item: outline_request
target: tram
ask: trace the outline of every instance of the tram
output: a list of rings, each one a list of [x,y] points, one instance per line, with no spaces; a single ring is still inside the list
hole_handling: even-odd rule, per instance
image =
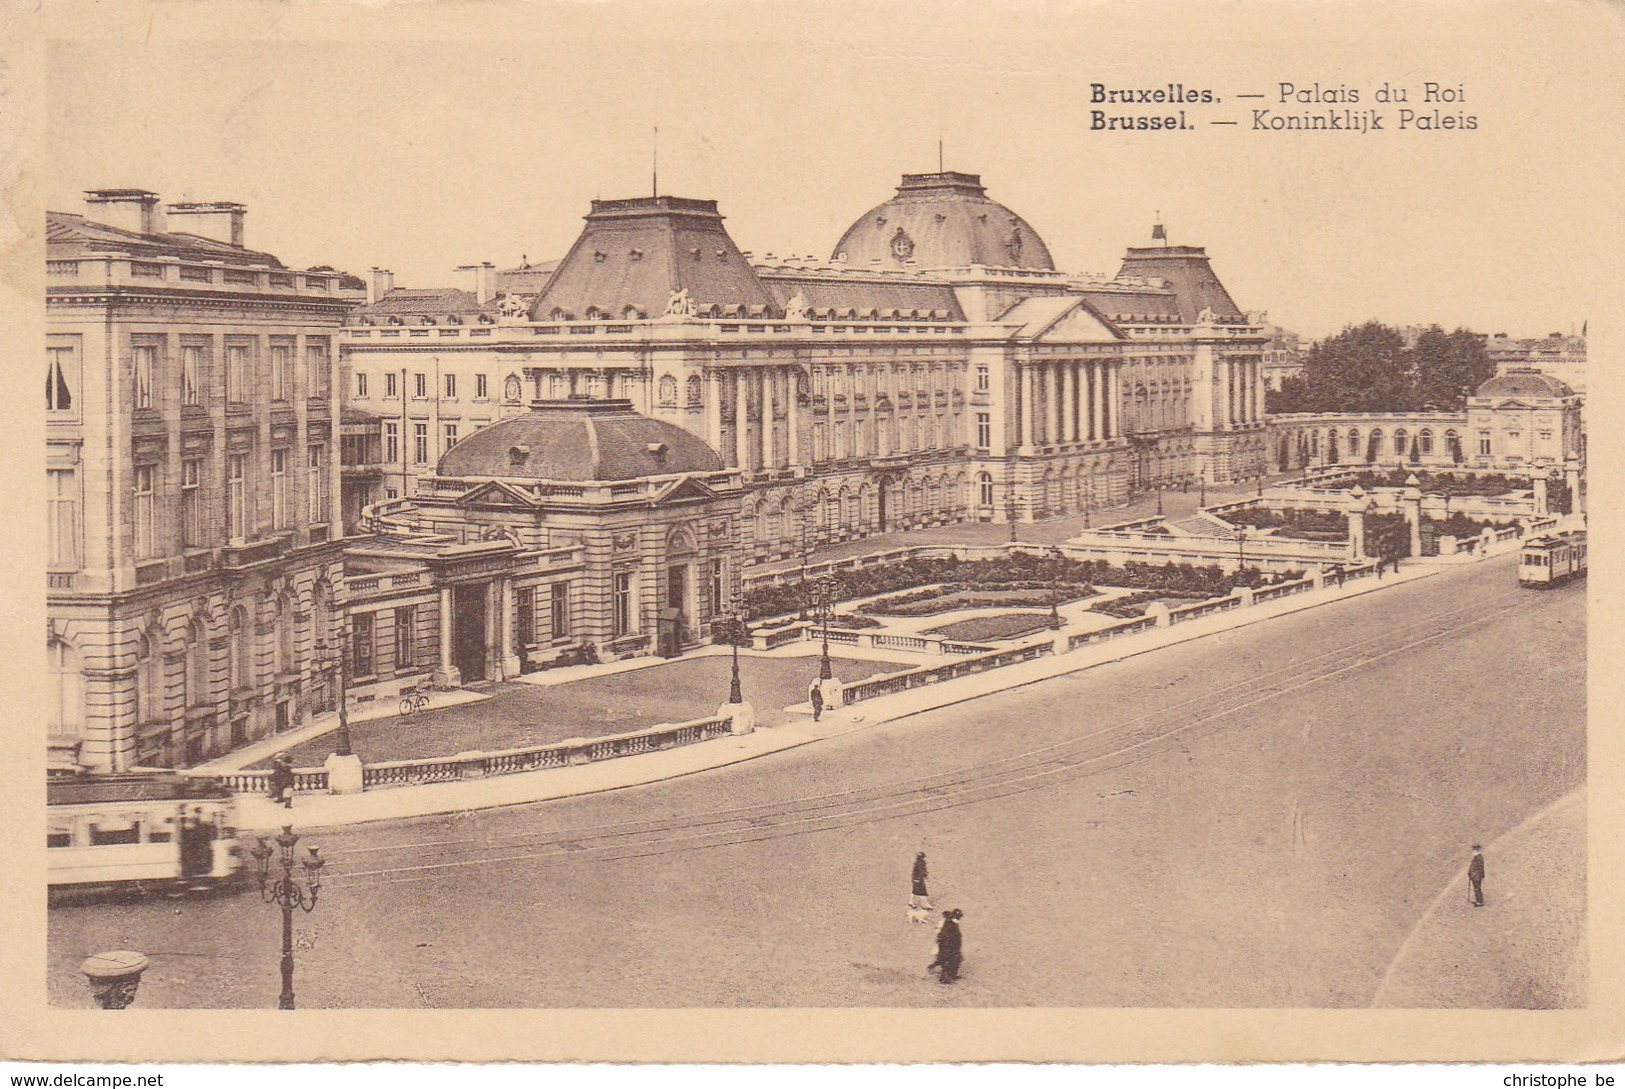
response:
[[[169,774],[131,774],[48,779],[47,872],[52,897],[69,893],[129,889],[142,893],[152,891],[199,891],[231,885],[242,866],[231,795],[218,785]]]
[[[1524,544],[1520,554],[1519,581],[1521,586],[1532,588],[1548,588],[1585,576],[1587,569],[1587,540],[1585,530],[1575,530],[1531,539]]]

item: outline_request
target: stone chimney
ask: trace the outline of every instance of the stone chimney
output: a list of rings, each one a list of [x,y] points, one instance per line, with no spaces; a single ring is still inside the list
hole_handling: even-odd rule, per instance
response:
[[[244,245],[244,220],[247,206],[232,202],[182,202],[166,205],[167,218],[171,229],[212,239],[240,248]]]
[[[394,289],[393,273],[389,270],[375,267],[370,270],[371,274],[367,301],[371,305]]]
[[[496,295],[496,268],[491,262],[483,262],[475,265],[459,266],[457,272],[474,272],[475,293],[479,304],[484,305],[490,302]]]
[[[158,208],[159,198],[156,193],[140,189],[102,189],[85,192],[87,218],[106,225],[144,235],[156,234],[162,230],[161,215]]]

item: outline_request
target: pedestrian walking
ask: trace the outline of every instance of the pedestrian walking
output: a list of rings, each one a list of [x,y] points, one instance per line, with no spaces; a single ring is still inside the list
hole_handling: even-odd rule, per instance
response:
[[[1485,905],[1482,886],[1485,875],[1485,864],[1480,844],[1473,844],[1472,848],[1473,854],[1468,869],[1468,877],[1471,888],[1471,902],[1473,907],[1481,907]]]
[[[813,711],[813,717],[815,722],[819,721],[824,707],[824,699],[820,684],[815,680],[809,688],[809,698]]]
[[[291,808],[295,781],[291,757],[287,752],[277,753],[273,760],[273,766],[269,780],[269,793],[273,803],[280,803],[286,808]]]
[[[937,957],[927,968],[928,973],[934,969],[940,969],[939,983],[948,984],[957,981],[962,961],[962,936],[958,923],[964,914],[958,909],[943,911],[943,923],[937,935]]]
[[[911,876],[911,894],[909,912],[911,921],[918,923],[929,923],[931,906],[927,889],[928,871],[925,852],[918,852],[914,861]]]
[[[180,862],[180,874],[183,879],[194,876],[197,872],[198,854],[197,846],[198,831],[184,804],[179,809],[176,824],[176,837]]]

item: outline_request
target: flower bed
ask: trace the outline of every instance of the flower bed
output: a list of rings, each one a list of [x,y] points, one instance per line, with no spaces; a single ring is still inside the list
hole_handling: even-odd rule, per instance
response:
[[[1047,615],[1035,613],[1010,613],[970,618],[928,630],[926,634],[936,635],[955,640],[974,641],[990,641],[1007,640],[1049,629],[1050,621]]]
[[[1142,591],[1091,606],[1091,610],[1123,619],[1135,618],[1144,615],[1146,607],[1155,602],[1162,602],[1172,608],[1198,600],[1205,600],[1207,595],[1197,594],[1174,594],[1158,591]]]
[[[1527,491],[1534,486],[1529,478],[1498,473],[1472,474],[1451,474],[1420,471],[1413,474],[1417,477],[1419,490],[1426,494],[1450,496],[1496,496],[1515,491]],[[1377,487],[1388,488],[1404,488],[1413,471],[1405,468],[1383,472],[1367,470],[1356,472],[1341,487],[1351,488],[1356,484],[1367,490]]]
[[[836,629],[856,630],[876,628],[882,626],[881,622],[866,616],[851,614],[838,614],[831,619],[829,627]]]
[[[1348,516],[1342,511],[1294,508],[1287,508],[1277,511],[1261,506],[1224,511],[1219,517],[1232,524],[1274,530],[1274,536],[1299,539],[1340,541],[1348,538]]]

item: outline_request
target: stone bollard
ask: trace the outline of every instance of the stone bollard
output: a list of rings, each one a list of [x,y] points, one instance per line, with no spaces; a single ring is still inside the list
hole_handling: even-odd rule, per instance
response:
[[[736,704],[727,703],[719,707],[717,716],[730,718],[730,733],[737,736],[752,733],[757,723],[753,705],[747,701]]]
[[[1239,601],[1239,607],[1245,608],[1252,606],[1255,602],[1255,591],[1249,587],[1236,587],[1231,594]]]
[[[1170,612],[1166,602],[1154,602],[1146,606],[1143,615],[1154,620],[1157,627],[1169,627],[1171,623]]]
[[[1439,549],[1439,556],[1445,556],[1454,555],[1458,550],[1458,542],[1456,536],[1446,535],[1441,535],[1437,541]]]

